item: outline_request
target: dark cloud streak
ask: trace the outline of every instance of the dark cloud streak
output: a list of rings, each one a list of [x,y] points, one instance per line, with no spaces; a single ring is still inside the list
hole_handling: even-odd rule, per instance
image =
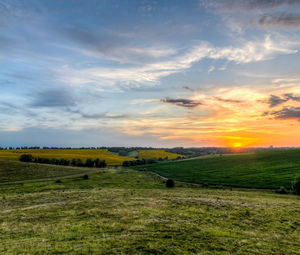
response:
[[[260,17],[258,21],[258,24],[261,26],[273,26],[292,27],[298,27],[300,24],[300,13],[280,13],[278,14],[265,14]]]
[[[166,103],[173,104],[177,106],[189,108],[193,108],[197,106],[202,105],[202,103],[198,101],[190,100],[192,99],[186,99],[180,98],[176,99],[167,97],[163,99],[161,99],[161,102]]]

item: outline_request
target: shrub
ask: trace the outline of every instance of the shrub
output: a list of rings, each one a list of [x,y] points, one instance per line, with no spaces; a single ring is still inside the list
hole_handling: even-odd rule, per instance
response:
[[[274,191],[278,194],[288,194],[288,190],[284,187],[282,185],[278,190]]]
[[[83,177],[84,180],[87,180],[89,177],[86,173]]]
[[[297,176],[293,182],[292,184],[292,188],[294,192],[296,195],[300,195],[300,176]]]
[[[167,179],[166,183],[166,187],[168,188],[172,188],[176,185],[175,184],[174,180],[170,179]]]
[[[59,180],[56,180],[55,183],[61,183],[63,181]]]
[[[27,162],[32,162],[33,160],[33,156],[30,154],[22,154],[19,159],[20,161]]]

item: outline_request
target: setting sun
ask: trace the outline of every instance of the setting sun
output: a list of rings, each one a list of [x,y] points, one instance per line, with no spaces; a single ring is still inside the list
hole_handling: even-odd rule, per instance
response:
[[[233,146],[234,148],[238,148],[243,146],[242,143],[236,142],[238,143],[234,143]]]

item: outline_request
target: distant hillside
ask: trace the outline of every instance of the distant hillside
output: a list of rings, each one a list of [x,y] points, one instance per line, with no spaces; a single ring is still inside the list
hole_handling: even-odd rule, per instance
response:
[[[211,184],[255,188],[278,188],[281,186],[290,187],[291,183],[295,176],[300,175],[300,149],[296,149],[292,150],[266,152],[247,154],[205,157],[201,158],[177,161],[175,162],[165,162],[149,165],[145,165],[137,168],[141,168],[158,173],[166,177],[181,181],[205,184]]]
[[[97,171],[97,169],[83,168],[79,167],[75,167],[61,166],[41,164],[31,163],[27,163],[15,161],[10,161],[0,160],[0,183],[8,182],[21,181],[33,180],[49,178],[55,178],[67,176],[80,174],[84,174]]]

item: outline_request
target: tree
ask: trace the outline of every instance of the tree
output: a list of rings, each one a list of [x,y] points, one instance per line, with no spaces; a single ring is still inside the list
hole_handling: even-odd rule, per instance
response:
[[[89,158],[88,158],[85,163],[85,166],[88,167],[94,167],[95,163],[94,160],[93,160]]]
[[[33,160],[33,156],[30,154],[22,154],[19,159],[20,161],[27,162],[32,162]]]

